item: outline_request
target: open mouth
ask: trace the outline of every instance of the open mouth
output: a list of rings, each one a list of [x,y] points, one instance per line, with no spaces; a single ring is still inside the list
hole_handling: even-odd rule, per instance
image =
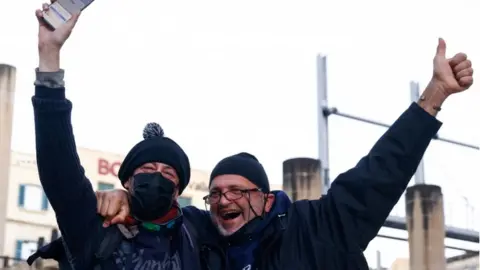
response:
[[[228,211],[230,212],[225,212],[221,214],[221,218],[224,220],[232,220],[240,216],[241,212],[237,211]]]

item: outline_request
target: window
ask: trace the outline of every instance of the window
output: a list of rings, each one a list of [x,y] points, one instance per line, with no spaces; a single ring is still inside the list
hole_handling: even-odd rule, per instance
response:
[[[41,186],[37,185],[21,184],[19,187],[18,206],[27,210],[44,211],[48,210],[48,200]]]
[[[98,185],[98,189],[99,191],[103,190],[107,190],[114,189],[114,185],[112,184],[99,182]]]
[[[15,257],[15,259],[18,259],[27,260],[29,256],[35,252],[38,248],[38,243],[35,241],[16,240]]]
[[[178,197],[178,202],[180,206],[181,207],[185,207],[191,205],[191,203],[192,199],[189,197]]]

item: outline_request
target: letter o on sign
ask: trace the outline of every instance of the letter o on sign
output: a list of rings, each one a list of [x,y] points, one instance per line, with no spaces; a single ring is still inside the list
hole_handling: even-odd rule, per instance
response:
[[[98,174],[101,175],[112,175],[116,177],[118,177],[118,171],[121,165],[121,162],[115,161],[117,162],[110,163],[108,160],[100,158],[99,160],[98,158]]]

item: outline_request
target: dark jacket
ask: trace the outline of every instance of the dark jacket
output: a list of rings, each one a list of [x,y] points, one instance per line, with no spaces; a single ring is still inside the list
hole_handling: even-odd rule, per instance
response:
[[[204,259],[209,261],[210,269],[247,270],[311,269],[334,270],[368,270],[368,265],[363,254],[369,243],[377,234],[391,211],[405,190],[430,142],[442,124],[414,103],[399,118],[378,141],[367,155],[361,159],[355,167],[339,175],[332,184],[327,194],[318,200],[304,200],[291,203],[284,192],[275,192],[276,198],[273,208],[263,220],[258,218],[228,238],[220,237],[210,224],[210,237],[216,235],[217,239],[210,239],[211,243],[217,245],[216,249],[206,248],[209,252],[204,254]],[[248,247],[250,241],[259,241],[258,247],[254,250],[255,264],[251,266],[234,264],[225,260],[232,247]],[[255,228],[264,227],[260,232]]]
[[[84,270],[93,269],[94,265],[100,264],[102,269],[163,269],[174,270],[185,269],[194,270],[200,268],[198,250],[187,229],[179,221],[172,229],[153,232],[145,230],[140,227],[137,235],[127,241],[128,248],[117,248],[109,258],[97,258],[96,253],[106,234],[107,230],[102,227],[102,219],[97,214],[97,201],[91,184],[85,175],[77,153],[71,122],[72,103],[65,98],[65,88],[51,88],[44,86],[36,86],[35,94],[32,99],[34,110],[35,123],[37,163],[40,180],[49,201],[56,214],[57,220],[62,236],[61,240],[44,249],[42,257],[58,257],[66,256],[70,269]],[[62,242],[63,249],[59,247]]]

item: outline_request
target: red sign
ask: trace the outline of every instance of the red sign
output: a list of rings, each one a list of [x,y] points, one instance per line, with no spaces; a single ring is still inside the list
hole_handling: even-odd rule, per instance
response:
[[[101,158],[99,159],[98,160],[98,174],[101,175],[112,175],[116,177],[118,177],[118,172],[120,165],[121,167],[121,162],[118,161],[110,163],[109,161]]]

